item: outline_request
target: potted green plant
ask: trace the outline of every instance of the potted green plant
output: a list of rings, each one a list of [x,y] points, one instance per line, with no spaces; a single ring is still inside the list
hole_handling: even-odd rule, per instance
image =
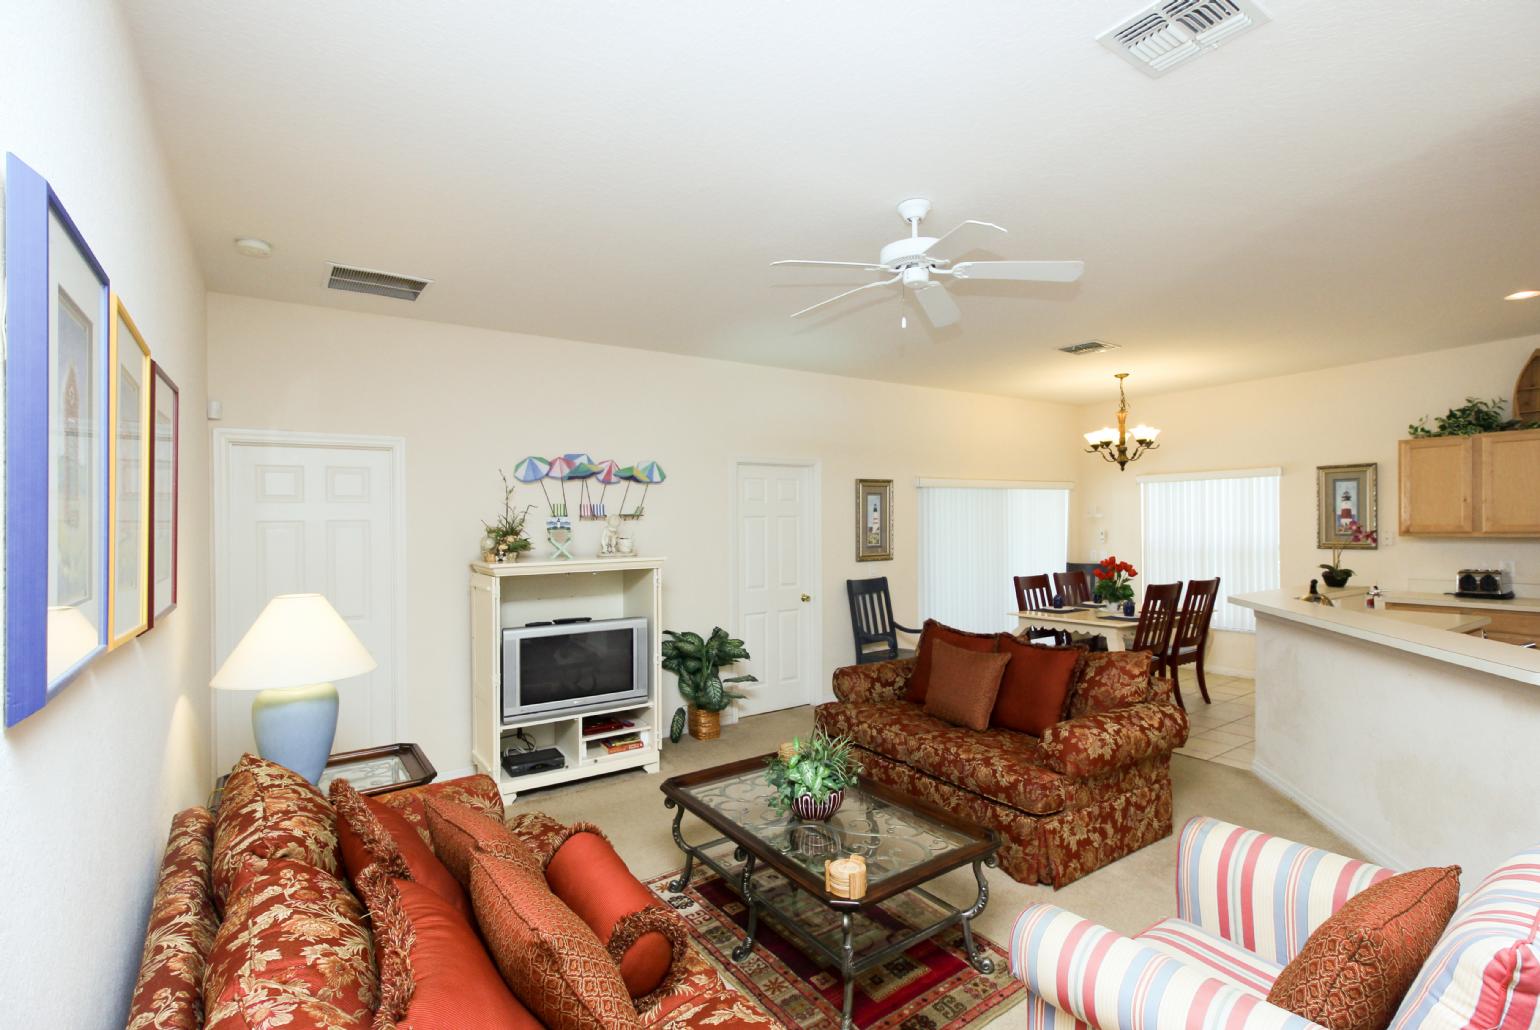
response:
[[[1523,429],[1537,428],[1537,424],[1514,418],[1506,418],[1504,410],[1506,402],[1500,398],[1486,399],[1467,397],[1465,406],[1450,409],[1443,416],[1433,416],[1434,426],[1429,426],[1429,415],[1408,426],[1408,434],[1413,437],[1464,436]]]
[[[796,738],[768,759],[766,778],[775,792],[770,804],[778,812],[791,811],[801,819],[822,821],[830,818],[840,807],[846,789],[855,785],[861,769],[854,752],[854,744],[849,737],[832,737],[816,727],[808,739]]]
[[[494,523],[483,523],[486,533],[482,543],[484,562],[497,562],[516,561],[520,554],[533,548],[532,542],[525,534],[524,529],[531,506],[515,512],[512,503],[514,488],[500,471],[505,490],[503,512]]]
[[[1377,544],[1377,532],[1366,530],[1354,519],[1343,528],[1349,535],[1348,541],[1338,541],[1332,545],[1332,561],[1328,564],[1321,564],[1322,578],[1328,587],[1339,588],[1346,586],[1355,570],[1341,568],[1342,554],[1346,543],[1366,543],[1372,545]]]
[[[1137,571],[1131,564],[1109,556],[1101,561],[1094,571],[1095,583],[1093,594],[1097,600],[1102,601],[1110,607],[1116,607],[1134,599],[1134,589],[1130,580],[1138,575]]]
[[[689,731],[698,740],[711,740],[720,737],[720,712],[736,699],[742,699],[746,696],[727,688],[728,684],[758,682],[754,675],[721,677],[719,669],[750,657],[742,640],[732,638],[721,627],[715,627],[709,637],[703,638],[698,633],[664,630],[666,638],[662,645],[662,667],[676,675],[680,693],[689,706]]]

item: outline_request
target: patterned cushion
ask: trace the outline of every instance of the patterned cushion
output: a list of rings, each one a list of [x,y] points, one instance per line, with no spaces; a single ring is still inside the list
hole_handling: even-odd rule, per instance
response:
[[[1333,1030],[1384,1030],[1448,923],[1458,901],[1459,867],[1420,869],[1392,877],[1351,898],[1309,937],[1299,954],[1283,969],[1268,995],[1268,1001]]]
[[[372,864],[381,864],[389,875],[422,883],[442,897],[466,918],[470,919],[470,906],[461,884],[427,844],[422,841],[400,812],[359,794],[345,778],[331,782],[329,793],[339,817],[338,835],[348,877],[356,883],[360,874]]]
[[[1153,656],[1145,651],[1087,653],[1070,699],[1068,714],[1072,719],[1095,713],[1104,712],[1150,700]]]
[[[472,857],[471,894],[477,922],[501,973],[512,990],[546,1025],[561,1030],[597,1029],[611,1030],[642,1025],[617,966],[592,930],[554,896],[541,876],[524,866],[482,852]]]
[[[302,862],[284,858],[249,864],[234,885],[209,957],[203,988],[208,1030],[351,1030],[368,1026],[379,995],[370,931],[365,928],[363,908],[338,877]]]
[[[454,802],[482,811],[500,823],[504,817],[504,808],[499,788],[492,778],[482,773],[405,790],[391,792],[378,796],[377,801],[399,811],[414,828],[424,843],[430,843],[429,829],[423,805],[427,798],[437,798]]]
[[[856,743],[947,782],[1028,813],[1047,814],[1060,810],[1065,805],[1064,778],[1043,765],[1037,741],[1026,735],[999,729],[976,731],[952,726],[923,712],[918,704],[899,701],[881,704],[828,703],[817,708],[817,723],[832,735],[849,735]]]
[[[930,682],[924,703],[925,712],[951,724],[982,731],[988,727],[1005,668],[1011,660],[1009,655],[982,652],[956,647],[943,640],[937,640],[931,645],[932,664]]]
[[[424,806],[433,846],[439,859],[461,885],[469,889],[471,859],[478,850],[497,849],[512,860],[521,861],[534,871],[541,871],[541,861],[527,846],[502,823],[490,818],[483,812],[461,804],[438,798],[428,798]]]
[[[595,830],[585,829],[570,836],[555,852],[544,872],[550,890],[590,927],[616,963],[627,988],[639,1008],[649,1004],[655,992],[666,992],[672,985],[670,974],[688,946],[683,922],[632,874],[606,837]]]
[[[764,1028],[780,1025],[760,1008],[751,998],[727,986],[714,968],[692,949],[688,949],[681,963],[681,975],[671,989],[660,994],[640,1011],[643,1025],[658,1030],[692,1030],[709,1027],[713,1030],[741,1030],[746,1027]]]
[[[272,859],[287,858],[307,863],[337,875],[341,867],[334,811],[316,788],[291,770],[246,753],[236,764],[226,782],[215,825],[211,879],[217,903],[223,907],[238,876],[249,863],[259,867]]]
[[[837,668],[832,676],[832,689],[837,699],[846,702],[879,702],[896,700],[906,695],[908,681],[916,665],[915,657]]]
[[[207,958],[218,926],[210,883],[213,817],[206,808],[191,808],[176,814],[161,865],[126,1030],[196,1030],[204,1025],[201,986]]]
[[[542,868],[551,858],[557,849],[571,834],[571,828],[541,812],[528,812],[509,817],[506,824],[511,833],[536,855]]]
[[[939,640],[960,648],[974,651],[993,652],[997,649],[996,634],[990,633],[981,634],[954,629],[934,620],[928,620],[923,624],[921,638],[914,658],[915,664],[906,684],[906,699],[912,702],[921,703],[925,701],[930,682],[935,642]]]
[[[1191,965],[1203,967],[1206,973],[1260,997],[1266,997],[1283,968],[1280,964],[1268,961],[1226,940],[1212,936],[1196,925],[1177,918],[1170,918],[1161,921],[1135,937],[1139,942]]]
[[[1403,1001],[1391,1026],[1392,1030],[1457,1030],[1470,1026],[1515,1030],[1540,1029],[1540,846],[1521,853],[1494,871],[1460,904],[1443,935]]]
[[[1094,714],[1058,723],[1048,728],[1040,742],[1040,759],[1049,769],[1080,780],[1107,774],[1154,756],[1169,754],[1187,740],[1188,722],[1184,711],[1171,703],[1142,703],[1111,712]]]
[[[491,962],[474,928],[439,895],[416,882],[392,879],[378,862],[363,870],[357,884],[368,906],[380,972],[380,1006],[374,1015],[373,1030],[393,1030],[402,1023],[413,1030],[507,1030],[511,1028],[539,1028],[539,1022],[511,993]]]
[[[1009,634],[999,634],[998,641],[999,651],[1010,656],[1010,661],[1005,671],[990,721],[993,726],[1039,736],[1049,727],[1060,721],[1070,693],[1076,668],[1085,659],[1085,647],[1048,647],[1029,643]]]

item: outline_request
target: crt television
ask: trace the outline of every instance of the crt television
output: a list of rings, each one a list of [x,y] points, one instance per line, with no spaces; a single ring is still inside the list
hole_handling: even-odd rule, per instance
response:
[[[502,723],[511,725],[537,715],[575,713],[630,701],[645,702],[649,696],[651,659],[648,618],[640,617],[508,628],[503,630],[501,646]]]

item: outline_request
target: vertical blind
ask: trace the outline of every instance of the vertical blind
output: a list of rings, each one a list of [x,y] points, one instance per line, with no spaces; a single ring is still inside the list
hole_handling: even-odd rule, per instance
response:
[[[1067,487],[951,486],[922,482],[919,492],[919,594],[921,618],[933,618],[960,629],[978,632],[1014,630],[1016,621],[1009,613],[1017,609],[1011,577],[1063,571],[1067,552],[1068,491]]]
[[[1216,629],[1250,631],[1256,626],[1252,611],[1228,603],[1229,596],[1279,588],[1280,576],[1279,472],[1275,468],[1177,477],[1147,477],[1140,481],[1143,536],[1141,579],[1146,585],[1218,577],[1221,581],[1211,626]]]

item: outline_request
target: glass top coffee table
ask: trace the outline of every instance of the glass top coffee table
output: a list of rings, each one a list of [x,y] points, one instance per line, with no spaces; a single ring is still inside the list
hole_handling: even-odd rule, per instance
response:
[[[863,972],[960,923],[969,962],[982,973],[993,973],[993,961],[977,952],[970,925],[987,905],[988,889],[982,866],[994,864],[999,834],[875,783],[865,782],[846,791],[841,808],[826,822],[806,821],[771,808],[773,791],[764,777],[768,755],[669,778],[661,787],[667,808],[674,809],[673,836],[686,858],[682,872],[668,887],[677,892],[686,889],[697,861],[711,869],[742,897],[748,909],[746,938],[731,954],[739,962],[753,951],[760,913],[768,914],[842,972],[844,979],[843,1027],[850,1027],[855,979]],[[855,928],[869,908],[908,890],[918,893],[945,913],[939,920],[858,957],[854,952]],[[824,862],[853,854],[865,857],[869,889],[860,899],[837,898],[824,890]],[[971,865],[977,885],[977,899],[967,909],[958,909],[925,890],[923,884],[953,870]],[[687,843],[680,829],[686,811],[699,818],[723,836],[700,844]]]

